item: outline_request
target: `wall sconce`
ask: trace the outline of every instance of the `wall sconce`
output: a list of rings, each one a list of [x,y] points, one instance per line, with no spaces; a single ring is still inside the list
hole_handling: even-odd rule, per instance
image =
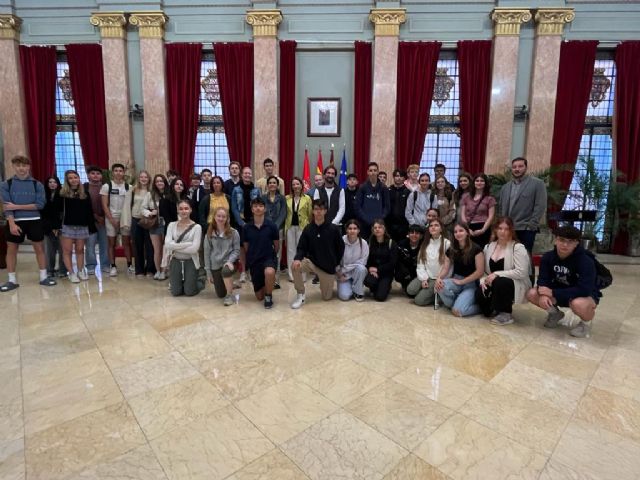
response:
[[[129,115],[133,120],[143,120],[144,116],[144,111],[143,107],[138,104],[134,104],[133,107],[130,108]]]
[[[514,111],[514,119],[519,120],[525,120],[528,118],[529,114],[529,109],[527,105],[522,105],[518,106],[515,106]]]

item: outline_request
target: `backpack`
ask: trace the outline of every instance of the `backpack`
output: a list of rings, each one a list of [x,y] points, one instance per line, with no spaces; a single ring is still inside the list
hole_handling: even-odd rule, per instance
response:
[[[9,178],[7,181],[7,183],[9,191],[10,191],[12,183],[13,178]],[[32,182],[34,187],[34,189],[37,193],[37,180],[36,180],[32,178]]]
[[[413,200],[414,204],[412,210],[412,215],[414,215],[415,207],[416,202],[418,197],[418,192],[416,189],[413,193]],[[432,191],[430,194],[428,210],[432,208],[434,197],[435,199],[435,195]]]
[[[608,287],[612,284],[613,280],[612,274],[608,268],[597,260],[596,256],[590,251],[586,250],[587,255],[593,259],[596,270],[596,287],[600,290],[606,289]]]

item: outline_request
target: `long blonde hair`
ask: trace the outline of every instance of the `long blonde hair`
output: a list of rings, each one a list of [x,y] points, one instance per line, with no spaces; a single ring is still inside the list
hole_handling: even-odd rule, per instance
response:
[[[152,186],[151,184],[152,180],[151,176],[147,170],[140,170],[138,173],[136,184],[134,190],[136,192],[137,192],[144,188],[142,184],[140,182],[140,175],[144,173],[145,174],[146,174],[148,179],[148,183],[146,187],[146,191],[150,193]]]
[[[217,207],[214,212],[213,217],[213,221],[208,225],[207,234],[209,238],[213,236],[214,231],[217,231],[217,224],[215,218],[216,214],[221,210],[225,212],[226,216],[224,227],[224,237],[230,237],[232,233],[232,229],[230,225],[230,216],[229,212],[226,208],[222,207]]]
[[[60,197],[72,198],[76,197],[84,200],[87,196],[82,182],[79,182],[78,188],[74,191],[71,187],[68,180],[69,175],[74,174],[80,178],[78,172],[74,170],[66,170],[64,176],[64,180],[63,185],[60,191]]]

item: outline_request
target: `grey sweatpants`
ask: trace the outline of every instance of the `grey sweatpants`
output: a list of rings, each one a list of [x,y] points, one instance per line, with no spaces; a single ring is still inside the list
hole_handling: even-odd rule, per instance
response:
[[[182,296],[180,295],[192,296],[196,295],[200,292],[200,288],[198,284],[198,272],[192,259],[180,260],[172,257],[169,268],[170,291],[173,296]]]

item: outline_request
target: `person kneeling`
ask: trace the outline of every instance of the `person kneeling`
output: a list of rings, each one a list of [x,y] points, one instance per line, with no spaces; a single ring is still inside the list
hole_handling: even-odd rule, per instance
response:
[[[201,241],[201,229],[200,225],[192,221],[190,217],[192,211],[190,202],[186,199],[180,201],[177,206],[178,214],[178,221],[169,223],[165,240],[162,267],[169,267],[170,290],[173,297],[182,295],[191,296],[196,295],[205,287],[198,282],[198,270],[200,266],[198,252]]]
[[[224,305],[229,306],[234,303],[232,295],[233,285],[234,263],[238,260],[240,251],[240,238],[238,232],[230,226],[230,216],[228,210],[223,207],[217,207],[213,213],[213,222],[209,224],[204,244],[204,256],[205,268],[209,282],[213,284],[217,296],[224,299]]]
[[[527,299],[533,304],[548,312],[547,319],[544,326],[548,328],[555,328],[565,314],[557,307],[569,307],[573,313],[581,319],[580,323],[570,331],[570,335],[580,338],[590,337],[591,321],[594,317],[601,294],[596,285],[596,268],[594,260],[583,247],[579,245],[581,234],[577,228],[570,226],[565,226],[555,230],[555,245],[554,250],[545,253],[541,260],[537,288],[531,288],[527,294]]]
[[[530,275],[530,263],[528,253],[523,244],[517,241],[513,221],[508,217],[500,217],[493,230],[494,240],[484,248],[485,266],[485,277],[481,280],[480,285],[476,292],[476,301],[485,317],[495,316],[490,323],[497,325],[506,325],[514,323],[512,308],[512,303],[523,303],[527,291],[531,288]]]
[[[417,272],[417,277],[411,281],[407,289],[407,293],[414,297],[414,301],[416,305],[423,306],[434,304],[436,294],[443,289],[444,285],[443,277],[446,277],[450,268],[450,262],[446,254],[450,247],[450,241],[443,236],[444,225],[440,220],[436,219],[430,222],[427,233],[420,247],[418,255]]]
[[[323,300],[330,300],[333,295],[333,285],[345,250],[345,246],[338,227],[330,222],[325,221],[327,210],[326,202],[317,198],[312,204],[313,222],[306,226],[301,235],[292,266],[295,289],[297,293],[295,300],[291,303],[291,308],[298,309],[305,303],[305,288],[303,280],[303,273],[316,273],[319,279],[321,293]]]
[[[343,236],[345,248],[341,263],[337,274],[338,280],[338,296],[342,301],[347,301],[353,298],[359,302],[364,301],[364,280],[367,274],[366,264],[369,253],[369,245],[359,236],[360,232],[359,223],[355,220],[349,220],[345,225],[347,234]]]

